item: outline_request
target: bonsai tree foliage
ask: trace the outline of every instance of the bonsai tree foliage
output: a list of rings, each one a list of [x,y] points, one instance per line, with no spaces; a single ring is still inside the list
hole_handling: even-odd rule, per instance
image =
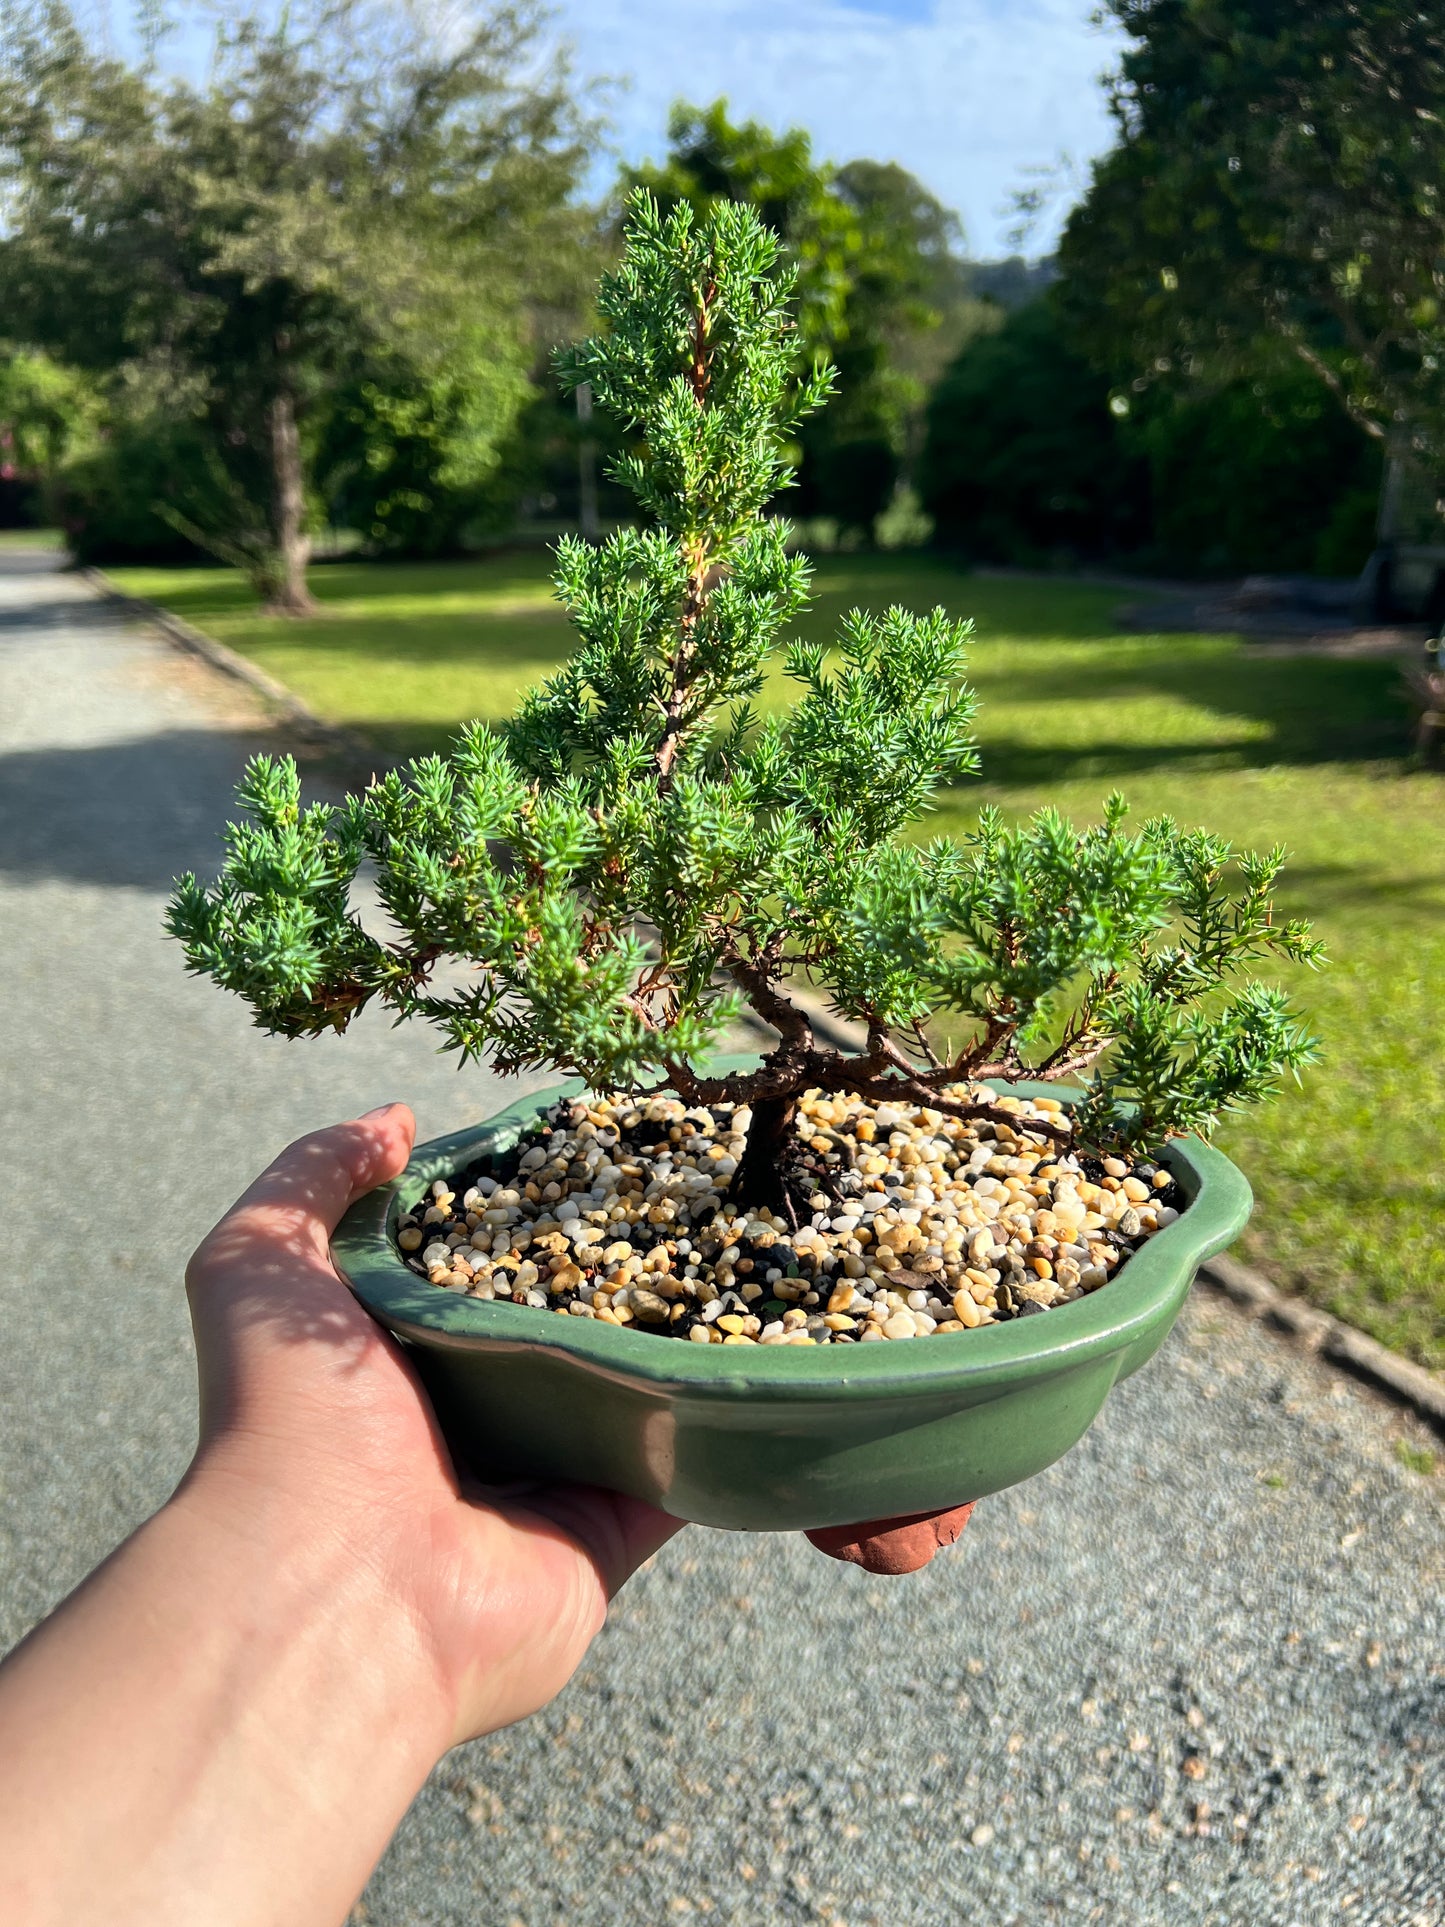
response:
[[[748,206],[722,201],[702,220],[686,202],[664,217],[646,193],[633,197],[624,257],[598,296],[607,332],[562,356],[562,369],[634,432],[615,473],[635,494],[643,519],[597,545],[569,538],[558,549],[557,589],[580,638],[576,654],[499,731],[472,724],[450,751],[389,772],[339,808],[302,805],[294,762],[259,758],[249,767],[220,880],[181,879],[168,918],[191,966],[244,997],[264,1028],[296,1037],[341,1028],[368,1002],[436,1023],[448,1046],[509,1072],[542,1067],[579,1075],[595,1088],[673,1089],[687,1104],[746,1103],[753,1117],[736,1193],[754,1203],[787,1201],[791,1124],[808,1088],[924,1104],[957,1118],[994,1114],[982,1077],[1091,1078],[1085,1100],[1058,1127],[1081,1145],[1157,1143],[1270,1093],[1313,1052],[1282,991],[1241,975],[1255,959],[1317,959],[1305,924],[1274,921],[1270,897],[1282,853],[1235,856],[1221,839],[1155,819],[1131,834],[1117,798],[1097,826],[1076,831],[1051,809],[1016,827],[988,809],[967,841],[899,841],[942,785],[978,767],[961,664],[970,626],[944,613],[850,613],[832,650],[794,640],[782,657],[799,699],[782,712],[754,712],[772,651],[808,598],[809,568],[765,506],[788,478],[787,447],[799,420],[824,402],[833,379],[826,366],[801,373],[779,243]],[[717,1076],[706,1058],[747,1005],[779,1034],[756,1070]],[[825,1046],[794,991],[812,985],[867,1035],[857,1054]],[[385,938],[363,929],[350,895],[362,862],[372,863],[392,929]],[[443,958],[471,967],[476,980],[457,991],[432,987]]]

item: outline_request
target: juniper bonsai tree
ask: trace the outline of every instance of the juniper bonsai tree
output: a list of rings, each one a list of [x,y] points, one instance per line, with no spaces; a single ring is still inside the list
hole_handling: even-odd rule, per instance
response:
[[[596,1088],[671,1089],[689,1104],[747,1103],[754,1119],[735,1189],[751,1203],[787,1203],[790,1125],[807,1088],[924,1103],[959,1118],[992,1113],[982,1077],[1088,1078],[1086,1098],[1058,1128],[1082,1145],[1154,1145],[1272,1093],[1313,1051],[1283,992],[1244,974],[1257,959],[1317,960],[1306,924],[1275,921],[1271,896],[1282,853],[1236,855],[1221,839],[1156,818],[1132,834],[1116,797],[1097,826],[1076,830],[1050,809],[1015,827],[987,808],[967,841],[901,842],[940,786],[976,769],[972,696],[959,677],[970,624],[933,614],[852,612],[831,651],[794,640],[782,660],[799,698],[783,712],[754,712],[771,654],[808,598],[809,568],[765,506],[789,478],[790,436],[833,384],[828,368],[801,372],[778,242],[747,207],[723,202],[703,221],[685,203],[664,219],[645,194],[632,201],[624,259],[599,290],[606,332],[560,357],[566,383],[585,383],[632,435],[615,475],[636,495],[640,520],[599,544],[563,539],[556,588],[580,638],[575,655],[498,730],[473,723],[450,751],[389,772],[339,808],[302,805],[295,763],[258,757],[247,770],[219,881],[180,880],[168,917],[192,967],[245,998],[264,1028],[294,1037],[343,1028],[366,1003],[431,1020],[461,1057],[578,1074]],[[706,1056],[747,1005],[779,1035],[756,1070],[713,1076]],[[821,1043],[799,991],[811,988],[867,1035],[854,1054]],[[372,863],[392,929],[383,937],[364,930],[351,901],[362,862]],[[471,986],[442,992],[431,981],[443,958],[472,968]]]

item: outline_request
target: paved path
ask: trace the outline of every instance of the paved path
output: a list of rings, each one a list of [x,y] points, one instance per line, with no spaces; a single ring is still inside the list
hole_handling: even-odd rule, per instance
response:
[[[1116,1395],[1088,1438],[1059,1468],[980,1507],[958,1550],[915,1579],[885,1583],[823,1561],[798,1540],[686,1532],[628,1590],[580,1676],[553,1708],[518,1730],[450,1757],[418,1800],[356,1915],[376,1927],[658,1927],[669,1921],[886,1927],[1105,1920],[1109,1927],[1298,1927],[1317,1922],[1437,1927],[1445,1920],[1445,1478],[1422,1480],[1396,1460],[1400,1418],[1200,1295],[1164,1356]],[[159,933],[162,898],[175,870],[212,864],[232,782],[263,721],[165,647],[124,629],[74,581],[13,557],[0,560],[0,1017],[11,1261],[0,1275],[0,1647],[9,1644],[159,1500],[184,1466],[192,1436],[192,1365],[178,1282],[186,1251],[252,1171],[293,1133],[398,1093],[414,1099],[425,1130],[450,1129],[487,1103],[494,1087],[441,1065],[420,1036],[364,1026],[346,1041],[292,1046],[260,1039],[236,1004],[186,977]],[[84,1268],[63,1254],[84,1224]]]

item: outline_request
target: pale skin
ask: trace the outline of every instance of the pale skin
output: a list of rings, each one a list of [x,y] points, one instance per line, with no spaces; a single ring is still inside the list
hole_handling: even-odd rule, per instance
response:
[[[401,1818],[436,1763],[451,1747],[526,1717],[550,1701],[572,1676],[621,1585],[681,1524],[646,1504],[591,1488],[556,1485],[490,1493],[459,1481],[424,1395],[402,1353],[356,1303],[330,1262],[329,1234],[351,1202],[403,1169],[415,1127],[403,1104],[304,1137],[281,1154],[201,1243],[186,1274],[199,1366],[200,1444],[176,1494],[0,1665],[0,1920],[8,1927],[331,1927],[344,1921]],[[893,1521],[817,1534],[820,1549],[879,1571],[911,1571],[956,1537],[966,1512],[919,1524]]]
[[[186,1276],[199,1355],[202,1442],[176,1494],[0,1666],[0,1917],[11,1927],[311,1927],[344,1921],[393,1831],[437,1760],[452,1746],[527,1716],[562,1689],[604,1620],[609,1597],[679,1524],[639,1502],[583,1488],[546,1488],[498,1504],[461,1487],[410,1367],[335,1276],[327,1235],[352,1200],[402,1169],[414,1136],[410,1111],[396,1104],[301,1140],[274,1162],[198,1248]]]

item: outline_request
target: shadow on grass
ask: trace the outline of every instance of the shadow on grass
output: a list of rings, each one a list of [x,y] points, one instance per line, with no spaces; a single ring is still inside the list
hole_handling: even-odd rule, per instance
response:
[[[985,781],[1028,788],[1075,779],[1109,782],[1154,771],[1239,769],[1400,758],[1409,744],[1409,711],[1392,661],[1260,657],[1229,636],[1123,636],[1110,619],[1119,592],[1068,580],[978,577],[933,557],[822,557],[815,567],[816,604],[798,627],[813,640],[829,641],[848,607],[943,606],[980,624],[971,675],[980,695]],[[313,573],[324,614],[311,623],[284,623],[260,617],[239,579],[220,571],[172,571],[135,586],[253,655],[283,677],[303,680],[300,660],[315,660],[317,679],[302,690],[316,708],[363,734],[387,757],[399,758],[440,749],[470,715],[497,721],[511,712],[521,691],[559,666],[576,638],[558,606],[543,601],[551,559],[535,551],[450,564],[333,563]],[[1109,721],[1110,706],[1156,702],[1167,714]]]

